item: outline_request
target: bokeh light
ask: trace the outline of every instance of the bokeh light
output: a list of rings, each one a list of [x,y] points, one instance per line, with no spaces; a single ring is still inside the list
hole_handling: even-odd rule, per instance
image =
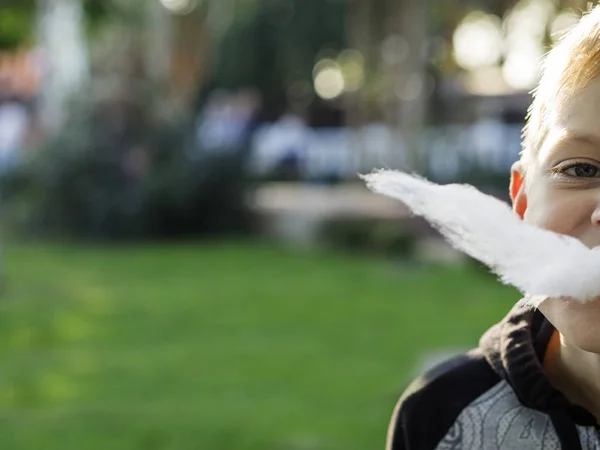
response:
[[[160,0],[164,7],[166,8],[171,12],[175,14],[187,14],[194,10],[197,5],[197,0]]]
[[[317,70],[314,79],[314,89],[318,96],[326,100],[332,100],[340,96],[344,92],[345,84],[344,77],[339,67],[336,63],[335,65],[327,65]]]
[[[550,28],[550,34],[553,40],[555,41],[561,38],[564,34],[566,32],[576,24],[579,18],[577,14],[571,11],[564,11],[559,14],[556,17],[553,21]]]
[[[407,57],[410,49],[407,40],[403,37],[397,34],[393,34],[386,37],[381,46],[381,56],[385,64],[391,66],[399,64]]]
[[[512,87],[518,89],[527,90],[533,88],[539,77],[540,72],[539,68],[543,53],[539,47],[530,43],[527,46],[527,41],[524,41],[524,45],[518,48],[515,48],[509,52],[502,67],[503,76],[506,82]]]
[[[363,86],[364,80],[364,69],[365,61],[362,53],[354,49],[347,49],[342,51],[337,58],[337,63],[338,63],[344,79],[344,87],[346,92],[356,92]]]
[[[469,72],[465,75],[463,84],[465,89],[471,94],[483,96],[492,96],[505,94],[507,91],[507,84],[503,76],[502,69],[499,67],[486,67]]]
[[[453,36],[454,56],[457,63],[463,68],[469,70],[474,70],[483,67],[496,65],[500,60],[502,55],[503,45],[503,39],[500,19],[496,16],[479,12],[473,12],[466,16],[457,28]]]
[[[545,2],[537,0],[521,0],[505,18],[504,25],[506,31],[505,46],[505,59],[502,70],[505,81],[513,88],[523,90],[532,89],[539,78],[541,60],[545,52],[544,43],[548,25],[552,15],[552,7]]]
[[[403,82],[397,83],[394,90],[394,93],[398,99],[405,101],[410,101],[414,100],[418,98],[424,93],[426,86],[425,80],[421,76],[417,74],[412,74],[407,77]]]

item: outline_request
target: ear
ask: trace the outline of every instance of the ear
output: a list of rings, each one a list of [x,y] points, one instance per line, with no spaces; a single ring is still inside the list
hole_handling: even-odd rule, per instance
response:
[[[521,161],[516,161],[511,168],[510,191],[510,195],[512,202],[514,211],[523,219],[527,208],[527,196],[525,191],[524,174]]]

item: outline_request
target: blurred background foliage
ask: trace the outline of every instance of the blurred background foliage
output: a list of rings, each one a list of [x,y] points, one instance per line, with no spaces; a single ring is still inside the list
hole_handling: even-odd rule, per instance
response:
[[[511,42],[531,35],[531,50],[514,57],[533,66],[555,31],[576,16],[577,2],[543,0],[410,2],[351,0],[278,0],[213,2],[185,0],[143,1],[89,0],[75,2],[3,0],[0,44],[6,51],[25,48],[38,52],[38,71],[28,92],[17,95],[27,105],[33,125],[23,147],[31,149],[7,178],[4,199],[8,216],[21,231],[57,233],[82,237],[146,237],[170,235],[160,223],[179,223],[171,229],[198,236],[208,230],[253,229],[250,224],[232,224],[252,217],[249,211],[242,212],[250,179],[353,181],[357,172],[381,166],[410,167],[434,179],[467,181],[502,194],[505,189],[507,168],[515,158],[532,80],[511,80],[509,47]],[[226,117],[211,130],[226,126],[230,108],[234,130],[228,138],[203,132],[201,121],[211,128],[211,114]],[[492,50],[474,48],[461,57],[461,36],[478,37]],[[61,19],[80,18],[65,29],[74,41],[58,37]],[[368,139],[362,130],[371,124],[380,124],[386,131]],[[70,183],[75,173],[86,180],[73,196]],[[265,164],[260,152],[274,153],[273,144],[279,148]],[[460,150],[474,141],[484,142],[477,149]],[[373,154],[375,140],[386,141],[378,150]],[[330,141],[321,136],[333,130],[337,133]],[[320,146],[331,147],[331,162]],[[506,44],[496,43],[500,33],[506,34]],[[179,181],[157,188],[166,179]],[[106,180],[116,180],[108,192]],[[317,148],[308,156],[306,146]],[[266,136],[263,146],[257,136]],[[224,180],[212,185],[211,178]],[[61,59],[50,56],[65,53]]]

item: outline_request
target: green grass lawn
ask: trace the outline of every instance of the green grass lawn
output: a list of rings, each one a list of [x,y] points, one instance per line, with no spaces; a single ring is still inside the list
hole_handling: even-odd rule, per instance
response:
[[[234,243],[102,248],[17,245],[6,250],[7,291],[0,300],[0,449],[45,450],[185,450],[366,450],[383,448],[387,425],[393,406],[424,351],[441,347],[467,347],[475,345],[481,333],[506,313],[518,298],[518,293],[479,273],[440,267],[412,269],[383,262],[333,254],[298,253],[263,244]]]

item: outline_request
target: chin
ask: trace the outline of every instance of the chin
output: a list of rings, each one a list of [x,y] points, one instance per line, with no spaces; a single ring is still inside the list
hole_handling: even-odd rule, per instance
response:
[[[566,333],[562,333],[565,339],[569,344],[589,353],[600,354],[600,337],[596,336],[577,336],[573,337]]]
[[[544,315],[562,335],[568,345],[573,345],[587,352],[600,354],[600,298],[589,302],[583,303],[573,300],[561,298],[550,298],[545,300],[539,305],[539,309]]]
[[[581,326],[570,329],[559,330],[563,336],[567,344],[577,347],[584,351],[591,353],[600,354],[600,329],[596,326],[595,328],[592,322],[598,324],[597,320],[591,319],[589,324],[585,324],[585,328]]]

